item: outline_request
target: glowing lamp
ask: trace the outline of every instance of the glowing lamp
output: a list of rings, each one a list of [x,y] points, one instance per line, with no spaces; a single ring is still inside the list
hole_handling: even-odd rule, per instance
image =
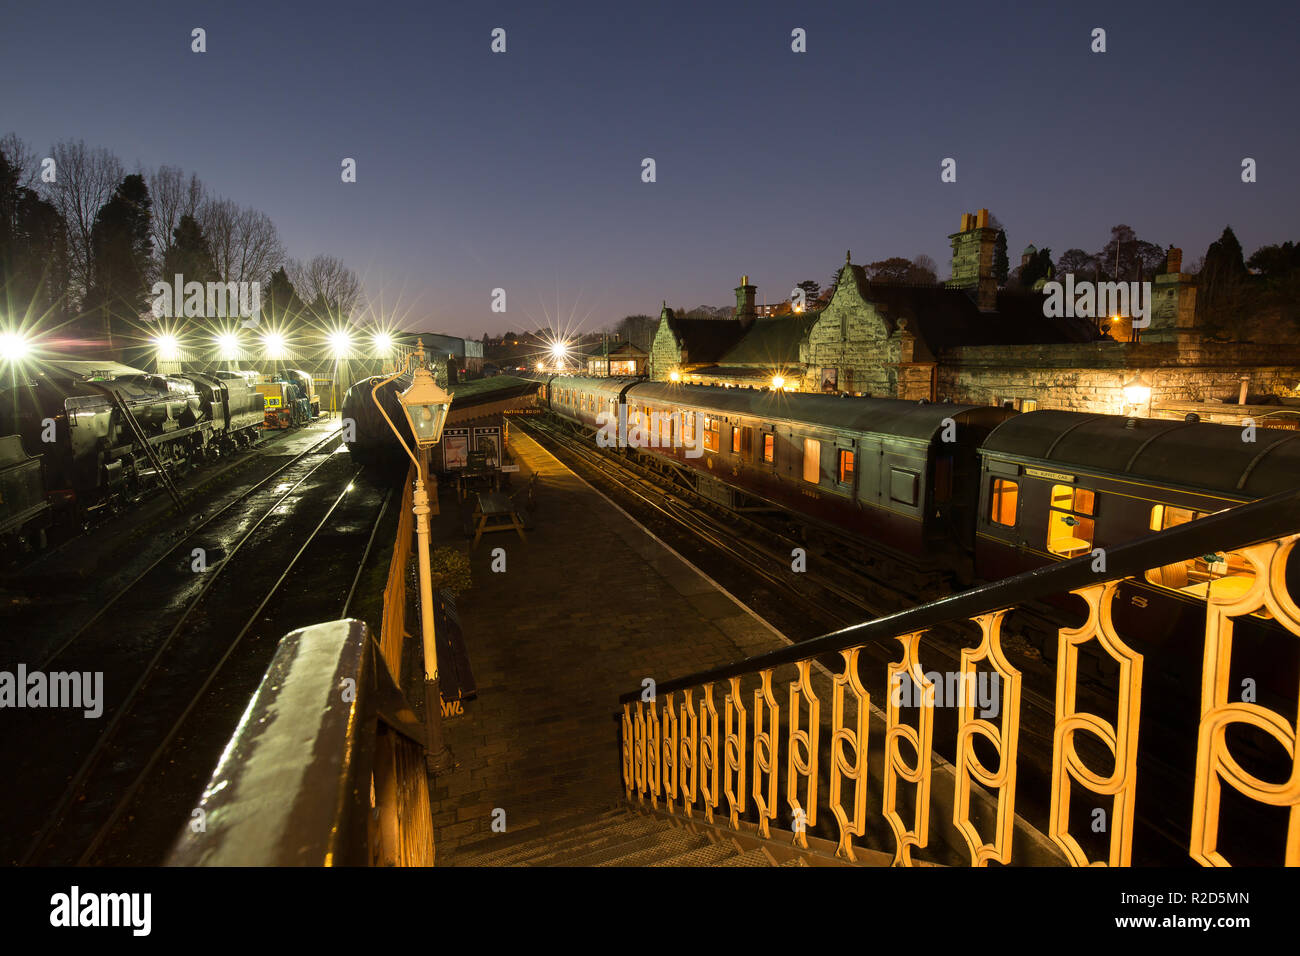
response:
[[[411,386],[399,394],[398,398],[406,415],[418,448],[428,448],[439,442],[450,407],[452,396],[439,387],[428,369],[421,366],[415,370]]]
[[[350,351],[352,344],[351,336],[345,330],[337,330],[329,334],[328,339],[331,351],[335,358],[342,358]]]
[[[177,361],[180,357],[180,350],[178,341],[174,335],[165,334],[154,338],[154,344],[158,353],[158,360],[163,361]]]
[[[675,370],[670,373],[669,377],[672,382],[681,382],[681,373]]]
[[[239,343],[238,336],[232,333],[226,333],[217,336],[216,340],[223,358],[229,360],[235,358],[239,350]]]
[[[271,359],[283,359],[286,355],[286,344],[284,336],[278,333],[268,333],[263,339],[263,344],[267,357]]]
[[[12,362],[16,362],[25,358],[30,354],[31,348],[30,341],[20,332],[5,332],[0,334],[0,360]]]
[[[773,389],[779,390],[784,388],[785,384],[784,377],[777,375],[772,378],[771,384]]]
[[[392,351],[393,340],[390,334],[381,332],[374,335],[372,341],[374,348],[378,354],[385,355]]]

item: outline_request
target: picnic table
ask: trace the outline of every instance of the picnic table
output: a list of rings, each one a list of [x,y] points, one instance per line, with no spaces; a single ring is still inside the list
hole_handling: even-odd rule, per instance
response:
[[[521,539],[526,542],[525,531],[510,497],[502,492],[477,492],[474,515],[475,521],[475,534],[471,549],[475,548],[484,532],[515,530]]]

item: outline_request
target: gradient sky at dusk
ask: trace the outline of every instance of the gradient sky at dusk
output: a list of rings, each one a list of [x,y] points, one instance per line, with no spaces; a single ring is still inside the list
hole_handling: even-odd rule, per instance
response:
[[[987,206],[1005,225],[1014,263],[1025,244],[1096,251],[1119,221],[1154,243],[1180,245],[1190,263],[1231,223],[1246,250],[1300,236],[1300,134],[1294,118],[1300,75],[1294,2],[1230,4],[750,3],[432,4],[372,2],[295,4],[96,2],[9,5],[0,28],[0,132],[15,131],[43,157],[54,140],[76,137],[114,150],[128,167],[172,164],[197,173],[211,189],[272,216],[292,257],[336,254],[364,277],[368,299],[409,326],[471,335],[547,325],[602,327],[631,312],[728,303],[743,272],[774,302],[805,277],[825,283],[850,248],[855,262],[928,253],[948,275],[949,245],[961,213]],[[340,183],[341,158],[357,158],[358,183]],[[207,29],[208,53],[190,53],[190,29]],[[1089,52],[1091,29],[1107,28],[1108,53]],[[508,53],[488,51],[493,27],[508,30]],[[807,29],[809,53],[790,53],[792,28]],[[958,182],[940,183],[940,160],[957,158]],[[489,311],[491,289],[507,289],[508,314]],[[1241,159],[1257,159],[1259,182],[1240,182]],[[640,182],[641,159],[656,159],[658,182]]]

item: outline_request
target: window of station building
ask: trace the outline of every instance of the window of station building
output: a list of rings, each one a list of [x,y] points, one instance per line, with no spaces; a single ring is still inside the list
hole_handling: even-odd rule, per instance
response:
[[[820,482],[820,440],[804,438],[803,480],[816,484]]]
[[[766,463],[773,463],[774,459],[774,434],[769,432],[763,434],[763,441],[762,460]]]
[[[1018,503],[1018,482],[1000,478],[994,478],[991,493],[991,508],[990,519],[993,523],[1013,528],[1016,524]]]
[[[705,450],[715,452],[720,451],[720,423],[717,419],[705,417],[704,422],[704,434],[703,439]]]
[[[1052,486],[1050,501],[1047,546],[1048,552],[1068,558],[1092,551],[1095,530],[1095,494],[1091,489],[1059,484]]]
[[[1242,597],[1254,585],[1255,573],[1253,568],[1240,553],[1220,551],[1203,555],[1146,571],[1145,578],[1151,584],[1204,599],[1210,596],[1230,599]],[[1205,517],[1208,513],[1170,505],[1156,504],[1152,508],[1149,528],[1154,532],[1166,530]],[[1265,617],[1271,616],[1266,610],[1256,611],[1254,616]]]
[[[853,479],[854,463],[854,452],[850,450],[838,449],[837,480],[841,483],[851,483]]]

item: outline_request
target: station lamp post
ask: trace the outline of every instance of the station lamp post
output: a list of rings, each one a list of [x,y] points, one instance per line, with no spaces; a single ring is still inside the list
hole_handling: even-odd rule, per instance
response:
[[[413,497],[413,512],[416,522],[421,602],[422,644],[425,670],[426,744],[428,767],[431,772],[442,772],[452,768],[452,756],[443,739],[440,684],[435,634],[430,548],[429,500],[426,485],[428,451],[439,442],[453,397],[438,386],[427,366],[421,339],[415,352],[407,353],[404,363],[395,373],[372,388],[372,399],[416,467]],[[378,390],[411,368],[413,358],[415,363],[411,385],[397,396],[405,414],[420,453],[418,457],[408,446],[378,399]]]

